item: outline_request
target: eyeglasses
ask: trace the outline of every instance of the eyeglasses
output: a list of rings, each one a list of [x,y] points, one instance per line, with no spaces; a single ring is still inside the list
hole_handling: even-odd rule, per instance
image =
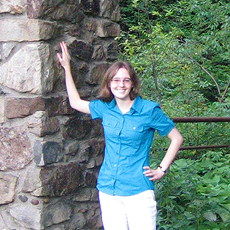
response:
[[[120,84],[122,82],[125,84],[130,84],[131,83],[131,79],[129,78],[122,79],[118,78],[113,78],[111,81],[116,84]]]

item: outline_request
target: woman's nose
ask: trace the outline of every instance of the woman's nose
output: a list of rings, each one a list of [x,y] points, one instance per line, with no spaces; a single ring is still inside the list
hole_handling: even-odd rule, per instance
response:
[[[125,80],[121,79],[119,85],[119,86],[123,87],[124,85],[124,81]]]

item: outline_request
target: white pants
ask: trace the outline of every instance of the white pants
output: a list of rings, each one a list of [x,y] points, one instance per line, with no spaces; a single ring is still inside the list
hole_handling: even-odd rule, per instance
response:
[[[115,196],[104,194],[106,193],[99,192],[99,197],[103,224],[104,230],[156,230],[156,221],[157,211],[156,206],[155,195],[153,190],[148,190],[139,194],[130,196]]]

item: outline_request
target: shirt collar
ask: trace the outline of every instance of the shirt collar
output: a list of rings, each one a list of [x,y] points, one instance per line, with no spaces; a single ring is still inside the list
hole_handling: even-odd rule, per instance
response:
[[[140,96],[137,96],[134,100],[133,104],[130,111],[130,112],[134,113],[132,112],[135,111],[139,113],[141,113],[142,107],[142,100]]]
[[[137,96],[134,100],[133,104],[130,110],[130,113],[132,113],[136,111],[136,112],[141,113],[142,105],[142,100],[140,96]],[[111,102],[109,102],[109,108],[113,109],[116,105],[116,102],[114,98],[113,98]]]
[[[111,108],[111,109],[115,107],[116,106],[116,102],[114,98],[113,98],[111,102],[109,102],[109,108]]]

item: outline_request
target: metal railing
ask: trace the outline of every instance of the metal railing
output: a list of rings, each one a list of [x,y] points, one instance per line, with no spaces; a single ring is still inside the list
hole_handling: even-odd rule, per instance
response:
[[[178,117],[174,117],[176,118],[172,118],[173,122],[176,123],[190,123],[207,122],[207,123],[214,122],[230,122],[230,117],[184,117],[186,118]],[[203,149],[208,149],[225,148],[230,148],[230,144],[226,144],[228,145],[213,145],[195,146],[183,146],[179,149],[182,150],[186,150]]]

